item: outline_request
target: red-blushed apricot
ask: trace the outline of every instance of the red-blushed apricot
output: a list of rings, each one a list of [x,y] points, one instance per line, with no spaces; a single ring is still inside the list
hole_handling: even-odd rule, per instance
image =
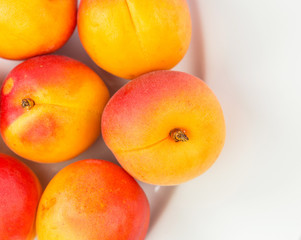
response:
[[[120,167],[110,162],[102,160],[89,159],[79,161],[71,164],[60,171],[50,182],[46,188],[41,198],[38,209],[36,225],[38,238],[40,240],[100,240],[143,240],[147,232],[150,214],[149,204],[145,194],[142,189],[134,179]]]
[[[149,0],[145,1],[137,0],[82,0],[79,7],[78,16],[78,30],[80,39],[87,52],[90,56],[100,67],[109,72],[120,77],[131,79],[140,75],[154,70],[169,69],[175,66],[183,57],[188,49],[191,37],[191,21],[189,9],[186,0]]]
[[[155,71],[141,76],[131,81],[116,92],[109,101],[105,108],[102,118],[102,132],[104,141],[112,151],[119,162],[130,174],[141,181],[153,184],[166,185],[179,184],[194,178],[206,171],[216,160],[222,149],[225,139],[225,124],[222,109],[215,95],[203,81],[187,73],[172,71]]]
[[[41,186],[37,178],[30,168],[20,161],[7,155],[0,153],[0,239],[7,240],[33,240],[35,236],[35,220],[36,212],[41,193]]]
[[[53,52],[63,46],[72,34],[76,25],[77,0],[66,0],[62,1],[56,0],[20,0],[16,1],[8,0],[0,0],[0,57],[10,59],[23,59],[39,55]]]
[[[84,151],[95,141],[100,134],[101,130],[100,126],[102,111],[109,98],[109,93],[107,88],[101,78],[93,71],[88,67],[80,62],[64,56],[46,55],[27,60],[19,65],[10,72],[4,82],[1,90],[0,99],[0,131],[3,138],[8,147],[17,154],[27,159],[39,162],[58,162],[70,159]]]

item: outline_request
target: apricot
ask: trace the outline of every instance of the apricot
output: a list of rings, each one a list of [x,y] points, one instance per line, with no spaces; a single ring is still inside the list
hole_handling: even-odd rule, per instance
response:
[[[0,57],[8,59],[23,59],[39,55],[53,52],[63,46],[72,34],[76,25],[77,0],[66,0],[62,1],[54,0],[55,1],[47,0],[20,0],[16,1],[10,0],[0,0]]]
[[[104,141],[112,151],[119,162],[131,175],[143,182],[161,185],[173,185],[182,183],[194,178],[205,172],[216,160],[223,147],[225,138],[225,124],[222,109],[215,95],[203,81],[187,73],[172,71],[155,71],[141,76],[131,81],[115,93],[106,106],[102,118],[102,132]]]
[[[148,201],[144,192],[134,179],[120,167],[110,162],[102,160],[89,159],[79,161],[71,164],[60,171],[50,182],[46,188],[41,198],[38,208],[36,226],[38,238],[40,240],[112,240],[140,240],[144,239],[148,228],[150,212]]]
[[[51,55],[46,55],[27,60],[19,65],[10,72],[6,78],[1,89],[0,102],[0,131],[4,141],[9,148],[17,154],[27,159],[39,162],[52,163],[71,159],[87,149],[97,138],[100,134],[101,130],[101,116],[103,109],[109,98],[109,93],[107,88],[99,76],[93,71],[82,63],[67,57]]]
[[[35,220],[36,212],[41,192],[41,186],[35,174],[31,170],[30,168],[15,158],[0,153],[0,239],[7,240],[33,240],[35,236]]]
[[[170,69],[176,65],[184,56],[189,46],[191,37],[191,20],[188,6],[186,0],[150,0],[146,1],[136,0],[81,0],[78,12],[78,30],[80,39],[85,49],[95,63],[105,70],[113,74],[123,78],[131,79],[145,73],[155,70]]]

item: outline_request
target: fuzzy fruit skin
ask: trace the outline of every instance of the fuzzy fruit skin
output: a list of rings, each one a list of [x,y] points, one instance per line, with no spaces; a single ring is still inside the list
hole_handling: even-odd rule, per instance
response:
[[[35,174],[26,165],[14,158],[0,153],[0,239],[11,240],[33,240],[35,235],[35,220],[36,212],[41,192],[41,186]]]
[[[109,98],[109,93],[107,88],[104,83],[97,74],[85,65],[68,57],[52,55],[46,55],[27,60],[19,65],[10,72],[4,82],[1,90],[0,101],[0,129],[2,137],[9,148],[17,154],[27,159],[39,162],[53,163],[71,159],[87,149],[97,138],[100,134],[101,115],[104,107]],[[21,107],[22,99],[31,98],[36,104],[29,110]]]
[[[43,194],[38,208],[36,225],[38,238],[40,240],[99,240],[140,240],[144,239],[148,228],[150,213],[149,204],[145,194],[141,188],[133,178],[120,167],[110,162],[102,160],[89,159],[79,161],[69,165],[63,169],[50,181]]]
[[[78,26],[79,36],[84,47],[90,56],[100,67],[109,72],[122,78],[131,79],[145,73],[155,70],[166,69],[170,69],[176,65],[183,57],[188,49],[191,37],[191,19],[189,9],[186,0],[150,0],[146,1],[136,0],[82,0],[79,7],[78,16]]]
[[[185,182],[198,176],[204,172],[214,163],[222,149],[225,139],[225,124],[222,109],[216,97],[206,84],[198,78],[183,72],[169,71],[156,71],[141,76],[133,80],[124,86],[112,96],[105,108],[102,119],[102,132],[104,141],[114,154],[121,165],[134,177],[146,183],[162,185],[173,185]],[[186,131],[189,140],[185,142],[176,142],[169,136],[170,130],[180,128]]]
[[[0,57],[8,59],[24,59],[39,55],[53,52],[63,46],[67,41],[73,32],[76,25],[77,0],[54,1],[28,0],[21,0],[15,1],[9,0],[0,0]]]

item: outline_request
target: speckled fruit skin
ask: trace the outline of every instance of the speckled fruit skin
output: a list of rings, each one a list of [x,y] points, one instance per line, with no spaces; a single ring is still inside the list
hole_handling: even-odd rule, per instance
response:
[[[56,0],[20,0],[16,1],[12,0],[0,0],[0,57],[8,59],[24,59],[39,55],[53,52],[63,46],[67,41],[73,32],[76,24],[77,0],[66,0],[62,1]]]
[[[0,153],[0,240],[33,240],[35,235],[35,220],[36,212],[41,192],[41,186],[36,176],[25,164],[14,158]]]
[[[50,182],[43,193],[38,209],[36,227],[39,240],[144,240],[148,228],[150,213],[149,204],[145,194],[141,188],[133,178],[120,167],[110,162],[102,160],[89,159],[79,161],[71,164],[60,171]]]
[[[216,160],[222,149],[225,139],[225,124],[222,109],[215,95],[203,81],[187,73],[172,71],[156,71],[141,76],[133,80],[121,88],[110,100],[104,109],[102,120],[102,132],[104,141],[112,151],[119,162],[132,176],[146,183],[165,185],[172,185],[179,184],[194,178],[205,172]],[[182,129],[190,140],[184,142],[177,142],[169,135],[172,130],[177,128]]]
[[[79,7],[78,16],[78,30],[80,39],[85,49],[93,60],[102,68],[107,71],[122,78],[131,79],[145,73],[155,70],[170,69],[176,65],[184,56],[189,46],[191,38],[191,21],[189,9],[186,0],[149,0],[145,1],[139,0],[82,0]]]
[[[1,90],[0,101],[0,129],[2,137],[9,148],[17,154],[27,159],[39,162],[48,163],[58,162],[70,159],[76,156],[87,149],[97,138],[100,134],[101,115],[104,107],[109,98],[109,93],[107,88],[99,76],[93,71],[85,65],[68,57],[52,55],[46,55],[27,60],[19,65],[10,72],[4,82]],[[34,106],[29,109],[22,107],[22,100],[30,99],[35,102]]]

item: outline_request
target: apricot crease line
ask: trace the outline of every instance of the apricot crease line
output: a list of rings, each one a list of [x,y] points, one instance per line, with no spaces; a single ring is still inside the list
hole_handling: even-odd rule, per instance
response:
[[[133,14],[133,11],[132,11],[130,6],[128,0],[124,0],[126,5],[127,10],[129,14],[130,20],[132,24],[133,28],[137,38],[137,40],[139,44],[141,50],[144,56],[147,61],[148,65],[149,63],[148,56],[145,49],[143,42],[140,36],[140,32],[138,28],[138,24],[136,24]]]
[[[35,106],[48,106],[46,105],[56,107],[65,108],[69,109],[82,111],[93,112],[97,114],[101,114],[101,111],[98,111],[90,109],[86,108],[88,109],[73,107],[73,106],[61,104],[62,105],[58,104],[44,103],[36,103]]]
[[[138,151],[145,150],[151,148],[156,145],[168,139],[170,137],[165,137],[167,138],[164,138],[160,140],[159,141],[149,145],[142,147],[132,149],[126,150],[119,150],[118,153],[124,153]]]

